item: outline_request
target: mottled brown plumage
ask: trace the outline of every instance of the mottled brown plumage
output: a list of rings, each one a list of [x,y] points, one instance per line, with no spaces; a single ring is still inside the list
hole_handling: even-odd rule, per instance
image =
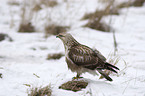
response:
[[[96,70],[103,76],[108,80],[111,81],[113,80],[107,75],[106,74],[103,70],[103,69],[107,69],[116,73],[118,72],[115,69],[119,70],[119,68],[115,67],[116,66],[110,64],[106,62],[106,58],[97,50],[94,50],[90,48],[87,46],[81,44],[74,39],[71,34],[67,33],[62,33],[56,36],[59,37],[62,41],[64,45],[65,49],[65,55],[67,64],[69,69],[73,72],[77,72],[77,78],[79,78],[79,76],[83,73],[88,72],[94,75],[97,75]]]

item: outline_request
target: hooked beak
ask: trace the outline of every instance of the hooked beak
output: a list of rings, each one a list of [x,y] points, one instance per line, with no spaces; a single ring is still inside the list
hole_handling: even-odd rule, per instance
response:
[[[56,38],[59,38],[59,35],[56,35]]]
[[[62,35],[57,35],[56,38],[65,37]]]

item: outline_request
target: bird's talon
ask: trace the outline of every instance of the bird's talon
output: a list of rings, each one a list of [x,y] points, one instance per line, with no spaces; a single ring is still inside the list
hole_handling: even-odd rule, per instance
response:
[[[77,80],[81,78],[84,78],[82,77],[74,77],[71,79],[76,80],[77,78]]]

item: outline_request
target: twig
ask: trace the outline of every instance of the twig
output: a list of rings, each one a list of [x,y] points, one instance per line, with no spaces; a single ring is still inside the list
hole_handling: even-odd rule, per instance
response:
[[[115,32],[116,31],[113,31],[113,35],[114,45],[114,55],[116,55],[116,53],[118,50],[117,46],[118,46],[116,39]]]
[[[130,82],[128,82],[127,86],[125,88],[122,93],[123,95],[128,86]]]
[[[132,81],[133,80],[140,77],[145,76],[143,75],[133,78],[121,83],[121,84]]]

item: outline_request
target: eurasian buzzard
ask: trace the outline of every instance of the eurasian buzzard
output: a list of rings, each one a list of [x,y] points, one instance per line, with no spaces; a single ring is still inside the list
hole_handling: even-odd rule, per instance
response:
[[[92,74],[97,74],[96,71],[96,70],[103,76],[108,80],[111,81],[113,80],[102,70],[106,69],[114,72],[117,73],[117,71],[115,69],[119,70],[119,68],[117,68],[117,67],[106,62],[106,58],[97,50],[94,50],[90,48],[87,46],[81,44],[74,39],[71,34],[67,33],[60,33],[60,34],[55,37],[57,37],[61,39],[64,45],[65,49],[65,55],[67,64],[69,69],[73,72],[77,72],[77,76],[74,78],[80,78],[80,75],[83,73],[88,72]]]

